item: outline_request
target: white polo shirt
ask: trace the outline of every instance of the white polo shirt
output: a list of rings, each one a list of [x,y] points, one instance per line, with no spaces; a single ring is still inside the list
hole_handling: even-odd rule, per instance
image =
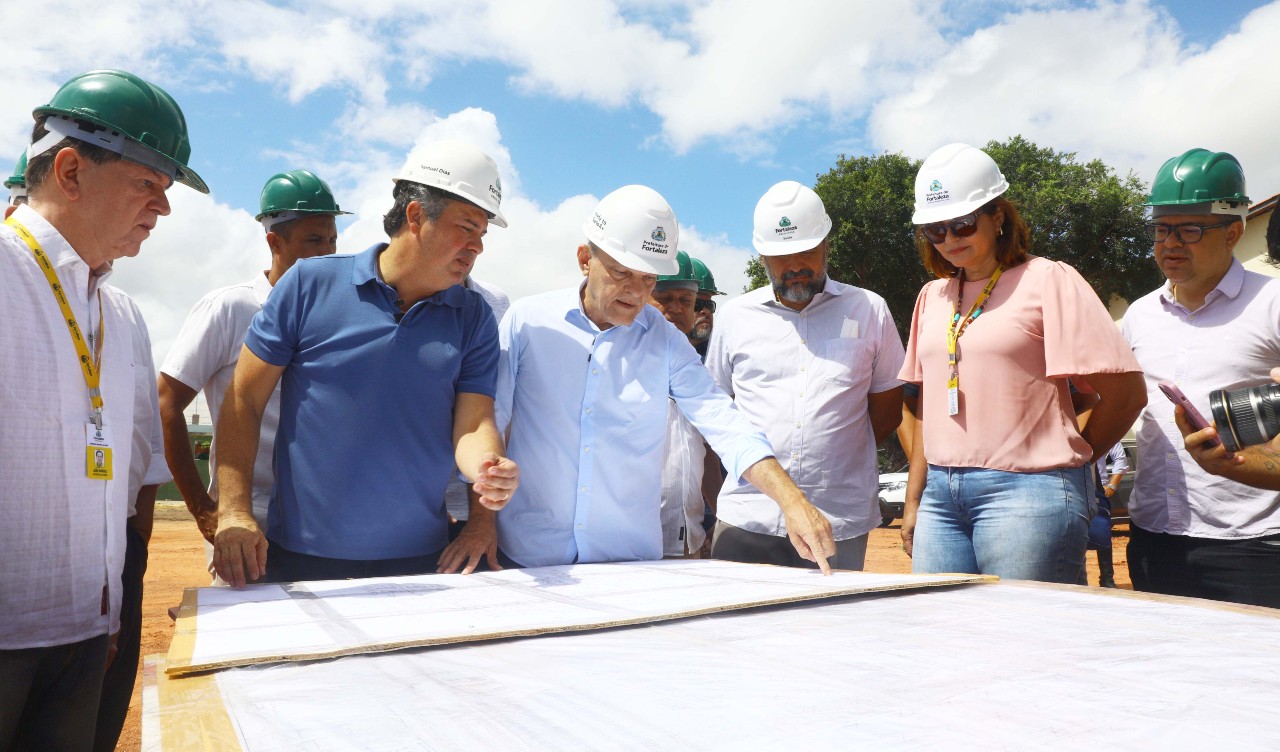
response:
[[[868,414],[868,396],[901,386],[897,376],[904,359],[904,349],[885,301],[874,293],[829,279],[824,287],[801,312],[778,303],[769,285],[725,303],[717,315],[705,364],[719,387],[733,396],[738,408],[765,433],[781,464],[808,499],[830,519],[835,540],[846,540],[866,534],[879,525],[876,443]],[[784,518],[779,506],[750,484],[728,484],[720,491],[717,518],[750,532],[786,536]]]
[[[142,318],[124,293],[102,289],[107,274],[96,276],[57,231],[36,212],[24,204],[12,215],[35,236],[52,263],[82,333],[98,331],[100,298],[104,335],[101,362],[101,391],[104,402],[104,423],[111,437],[113,480],[89,479],[86,472],[86,430],[92,407],[79,359],[59,307],[30,249],[11,227],[0,225],[0,354],[0,548],[6,561],[0,569],[0,650],[69,644],[118,630],[130,469],[132,465],[135,398],[152,374],[149,364],[135,362],[133,331]]]
[[[272,289],[264,271],[250,280],[211,291],[194,304],[160,370],[193,390],[203,390],[215,428],[227,389],[232,379],[250,323],[261,309]],[[274,477],[272,461],[279,418],[280,387],[278,383],[263,413],[253,476],[253,514],[262,530],[266,530],[268,509]],[[210,451],[210,497],[217,501],[217,444],[216,435]]]

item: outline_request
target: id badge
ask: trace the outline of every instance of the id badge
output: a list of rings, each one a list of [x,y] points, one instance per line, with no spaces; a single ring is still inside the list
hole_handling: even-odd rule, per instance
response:
[[[948,415],[953,416],[957,415],[959,411],[958,400],[958,381],[953,379],[949,382],[948,389]]]
[[[113,480],[112,459],[112,453],[109,429],[105,427],[99,428],[95,423],[91,422],[86,425],[86,474],[88,478],[100,480]]]

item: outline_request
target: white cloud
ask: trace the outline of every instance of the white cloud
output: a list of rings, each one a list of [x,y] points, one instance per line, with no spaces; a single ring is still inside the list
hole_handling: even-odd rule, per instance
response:
[[[1258,200],[1280,189],[1280,165],[1274,158],[1280,101],[1271,95],[1274,70],[1280,69],[1280,2],[1249,13],[1239,31],[1204,49],[1187,45],[1176,25],[1164,12],[1138,1],[1081,8],[1025,11],[967,37],[917,75],[911,88],[877,103],[869,120],[870,138],[877,146],[923,158],[936,147],[956,140],[976,144],[1020,134],[1042,145],[1099,157],[1122,170],[1130,164],[1149,181],[1164,160],[1195,146],[1231,152],[1241,159]]]

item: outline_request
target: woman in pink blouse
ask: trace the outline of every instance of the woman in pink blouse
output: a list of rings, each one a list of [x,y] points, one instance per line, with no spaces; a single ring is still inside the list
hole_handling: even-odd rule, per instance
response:
[[[925,285],[917,299],[901,379],[922,384],[912,460],[901,535],[915,572],[962,572],[994,574],[1004,578],[1076,583],[1083,569],[1088,527],[1094,505],[1090,462],[1121,439],[1146,403],[1141,369],[1095,292],[1070,265],[1028,255],[1029,231],[1011,202],[1001,196],[1009,186],[992,159],[980,150],[961,143],[937,149],[923,164],[916,180],[916,241],[924,266],[939,279]],[[1083,392],[1096,394],[1096,404],[1083,431],[1077,425],[1067,379]]]

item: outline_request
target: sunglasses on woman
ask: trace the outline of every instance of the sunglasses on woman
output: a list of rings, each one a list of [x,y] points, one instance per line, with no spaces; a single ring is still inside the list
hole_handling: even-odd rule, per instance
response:
[[[944,242],[948,231],[958,238],[970,237],[976,233],[979,215],[986,213],[982,208],[974,212],[946,221],[920,225],[920,229],[927,240],[931,243],[938,244]]]

